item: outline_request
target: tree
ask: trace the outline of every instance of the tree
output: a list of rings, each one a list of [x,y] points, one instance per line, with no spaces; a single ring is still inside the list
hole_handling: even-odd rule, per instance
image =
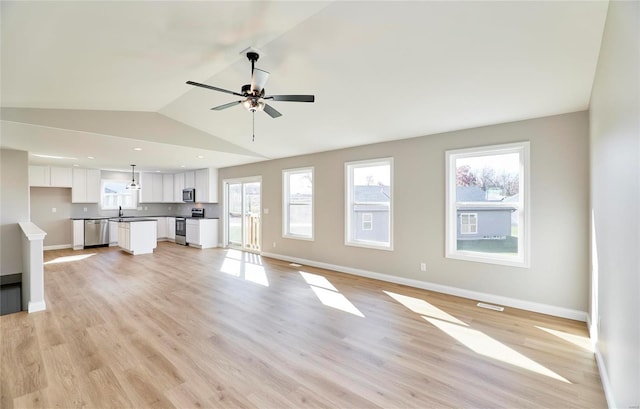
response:
[[[457,168],[456,182],[457,186],[461,186],[465,187],[478,185],[478,180],[476,176],[472,171],[470,166],[464,165]]]

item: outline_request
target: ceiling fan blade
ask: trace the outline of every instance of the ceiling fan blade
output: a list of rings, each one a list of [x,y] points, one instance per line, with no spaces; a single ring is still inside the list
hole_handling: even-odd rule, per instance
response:
[[[259,93],[263,90],[266,83],[269,77],[269,72],[255,68],[254,68],[251,81],[251,91],[255,91],[255,92]]]
[[[264,99],[270,99],[275,101],[279,101],[302,102],[312,102],[316,101],[314,95],[274,95],[270,96],[264,97]]]
[[[282,114],[269,105],[267,104],[265,104],[263,109],[267,114],[273,118],[276,118],[282,116]]]
[[[195,82],[191,81],[187,81],[186,84],[196,86],[213,90],[230,94],[242,97],[245,97],[242,94],[231,91],[216,87],[205,84]]]
[[[237,105],[238,104],[242,103],[244,101],[235,101],[233,102],[232,102],[215,107],[211,108],[211,110],[221,110],[229,108]]]

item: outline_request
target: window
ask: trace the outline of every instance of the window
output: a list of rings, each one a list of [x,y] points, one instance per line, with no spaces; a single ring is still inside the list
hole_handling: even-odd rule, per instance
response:
[[[136,209],[137,207],[138,191],[134,190],[126,190],[126,185],[130,182],[127,180],[124,181],[120,180],[101,180],[101,208],[105,210],[114,210],[120,207],[123,209]]]
[[[283,237],[303,239],[313,240],[313,168],[283,170]]]
[[[355,246],[392,250],[392,196],[393,158],[380,159],[345,163],[346,183],[346,201],[345,244]]]
[[[460,234],[477,234],[477,213],[460,213]]]
[[[373,228],[373,222],[372,213],[363,213],[362,216],[362,230],[367,231],[372,230]]]
[[[446,151],[447,178],[446,203],[446,256],[450,258],[523,267],[529,267],[529,142]]]

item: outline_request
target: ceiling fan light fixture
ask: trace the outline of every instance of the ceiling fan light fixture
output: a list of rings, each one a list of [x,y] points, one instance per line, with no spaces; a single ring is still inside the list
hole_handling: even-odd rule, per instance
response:
[[[134,174],[134,170],[136,165],[133,164],[131,165],[132,169],[132,178],[131,182],[128,183],[125,188],[127,190],[140,190],[140,185],[135,181]]]
[[[263,111],[264,109],[265,103],[256,99],[252,98],[247,98],[246,100],[242,102],[243,106],[248,110],[251,112],[259,111]]]

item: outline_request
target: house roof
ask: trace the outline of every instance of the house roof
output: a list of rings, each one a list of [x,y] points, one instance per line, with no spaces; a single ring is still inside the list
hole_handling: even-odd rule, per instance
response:
[[[320,1],[182,2],[151,1],[137,2],[1,1],[1,147],[31,151],[29,163],[87,167],[128,171],[131,162],[141,170],[175,171],[240,164],[546,116],[587,110],[608,6],[608,1],[578,2],[377,2]],[[184,84],[188,79],[237,92],[250,79],[250,64],[242,51],[251,46],[261,51],[256,66],[271,73],[266,88],[267,94],[315,94],[316,103],[268,102],[284,115],[274,120],[263,112],[255,113],[255,141],[252,141],[252,116],[240,105],[217,112],[209,108],[238,100],[236,96]],[[36,157],[36,153],[63,157],[59,159]]]
[[[383,186],[373,185],[371,186],[354,186],[354,197],[356,202],[365,203],[383,203],[390,202],[390,186]]]

